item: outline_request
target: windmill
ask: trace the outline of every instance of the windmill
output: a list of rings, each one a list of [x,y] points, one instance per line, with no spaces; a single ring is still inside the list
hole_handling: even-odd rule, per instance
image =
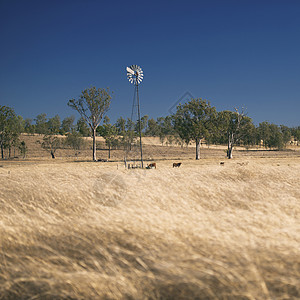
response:
[[[140,146],[141,166],[143,169],[143,162],[142,141],[141,124],[140,111],[139,94],[139,90],[138,88],[143,79],[143,72],[140,66],[135,65],[131,65],[131,66],[126,68],[127,73],[127,77],[130,83],[134,84],[135,88],[134,94],[132,111],[131,120],[132,121],[133,114],[134,112],[134,108],[137,107],[138,120],[139,124],[139,128]]]

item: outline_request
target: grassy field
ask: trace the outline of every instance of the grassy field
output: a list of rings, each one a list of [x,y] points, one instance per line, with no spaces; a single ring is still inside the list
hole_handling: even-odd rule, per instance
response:
[[[96,163],[76,161],[43,159],[0,161],[0,299],[300,299],[300,156],[284,152],[268,152],[268,157],[250,153],[243,156],[237,150],[235,159],[225,161],[225,165],[220,165],[220,158],[224,160],[224,152],[209,152],[215,151],[212,147],[201,161],[192,160],[194,149],[187,153],[180,168],[172,168],[172,160],[157,160],[157,170],[125,169],[121,162]],[[159,156],[160,149],[156,148],[155,157]]]

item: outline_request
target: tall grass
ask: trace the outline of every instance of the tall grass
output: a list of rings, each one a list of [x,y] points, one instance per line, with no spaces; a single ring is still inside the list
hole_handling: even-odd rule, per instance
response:
[[[160,162],[157,170],[125,170],[115,164],[74,163],[38,164],[0,168],[0,299],[300,299],[300,159],[289,159],[261,159],[225,162],[225,166],[220,166],[217,161],[184,162],[181,168],[173,169],[170,162]]]

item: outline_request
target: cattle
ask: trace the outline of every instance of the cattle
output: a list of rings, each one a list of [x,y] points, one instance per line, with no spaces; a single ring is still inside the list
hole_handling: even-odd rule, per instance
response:
[[[180,167],[182,163],[180,162],[178,163],[173,163],[173,168],[176,167],[180,168],[178,167]]]
[[[147,165],[146,169],[150,169],[155,168],[156,170],[156,163],[151,163]]]

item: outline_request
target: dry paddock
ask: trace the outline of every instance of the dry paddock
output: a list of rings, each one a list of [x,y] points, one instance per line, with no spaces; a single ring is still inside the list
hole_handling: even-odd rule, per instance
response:
[[[62,160],[1,161],[0,169],[0,299],[300,299],[300,157],[279,157],[239,157],[220,165],[221,159],[212,157],[198,161],[183,159],[181,168],[172,168],[172,160],[157,160],[157,169],[145,170],[138,169],[126,170],[121,162],[103,163],[79,162]]]

